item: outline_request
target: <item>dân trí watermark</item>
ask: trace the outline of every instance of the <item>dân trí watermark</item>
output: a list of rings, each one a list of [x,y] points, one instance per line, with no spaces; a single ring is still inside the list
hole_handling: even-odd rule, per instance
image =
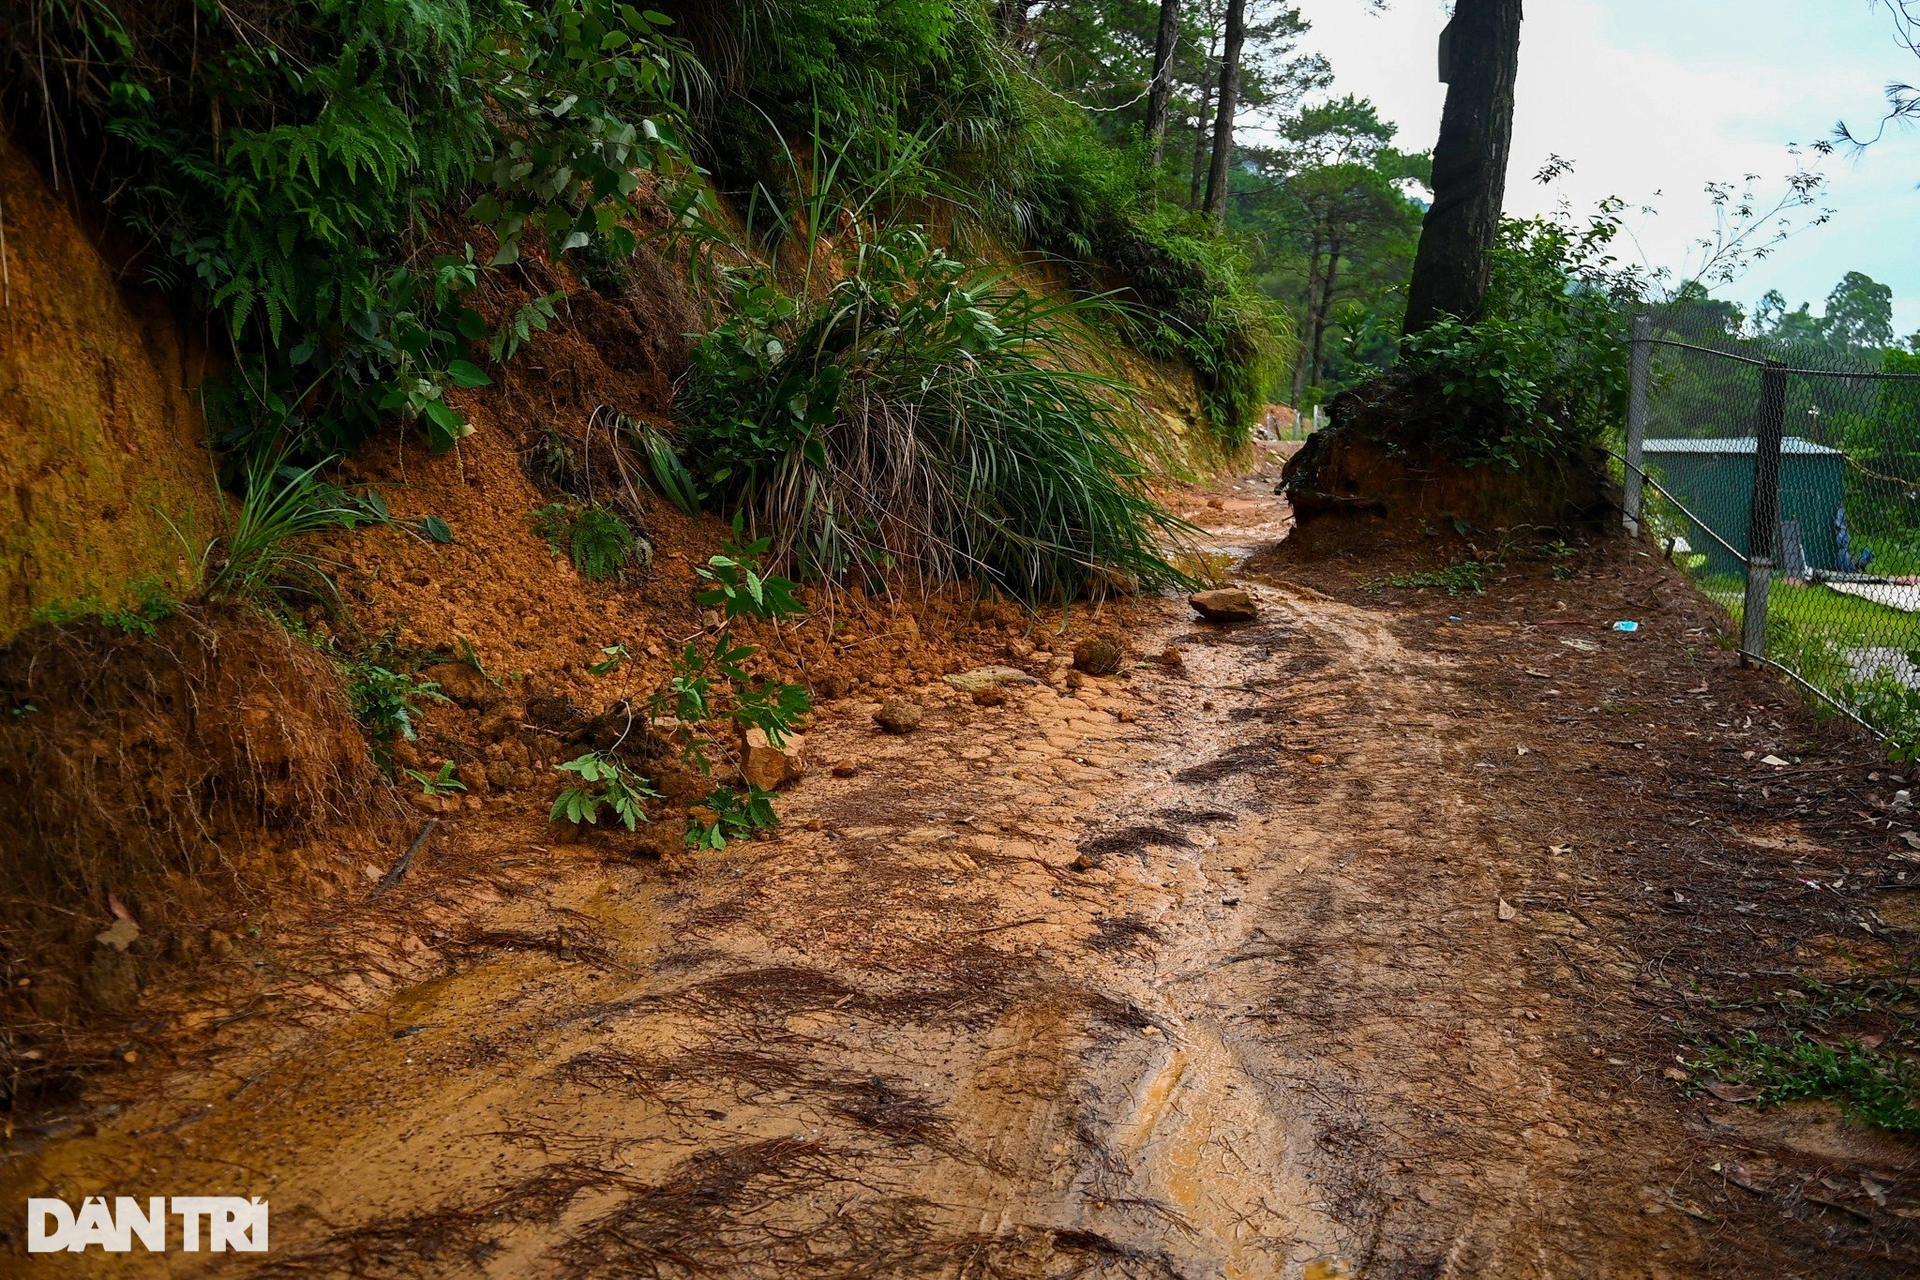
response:
[[[106,1252],[131,1252],[135,1238],[150,1252],[167,1251],[169,1213],[180,1220],[181,1249],[186,1252],[211,1251],[265,1252],[268,1248],[268,1202],[257,1197],[205,1196],[148,1197],[145,1201],[131,1197],[116,1197],[111,1208],[104,1197],[86,1197],[77,1211],[61,1198],[30,1198],[27,1202],[28,1253],[83,1252],[96,1244]]]

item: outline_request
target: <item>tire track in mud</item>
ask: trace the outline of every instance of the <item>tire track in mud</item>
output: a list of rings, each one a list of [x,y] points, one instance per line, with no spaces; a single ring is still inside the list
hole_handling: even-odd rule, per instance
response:
[[[1263,619],[1240,628],[1204,628],[1170,605],[1138,647],[1181,646],[1184,668],[1142,665],[1120,680],[1034,689],[989,712],[949,696],[910,738],[877,737],[857,706],[816,735],[818,759],[860,758],[856,777],[811,779],[791,798],[785,836],[702,859],[695,875],[665,884],[638,871],[576,872],[492,913],[487,937],[542,937],[564,919],[592,954],[476,948],[454,973],[394,995],[262,1061],[239,1096],[191,1073],[120,1126],[43,1152],[39,1182],[129,1195],[227,1177],[273,1180],[275,1255],[223,1263],[289,1274],[438,1275],[1327,1277],[1679,1273],[1692,1243],[1673,1218],[1643,1214],[1646,1145],[1684,1140],[1622,1099],[1569,1095],[1562,1081],[1580,1010],[1542,991],[1527,938],[1494,913],[1524,840],[1475,769],[1520,713],[1484,702],[1449,659],[1401,644],[1389,616],[1256,575]],[[1564,939],[1605,983],[1607,954],[1569,925]],[[1602,1136],[1644,1131],[1611,1151]]]

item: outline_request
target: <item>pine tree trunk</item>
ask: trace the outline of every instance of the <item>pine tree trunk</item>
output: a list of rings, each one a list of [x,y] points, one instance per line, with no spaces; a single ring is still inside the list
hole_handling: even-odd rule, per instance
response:
[[[1145,134],[1150,153],[1150,170],[1157,173],[1163,156],[1166,128],[1172,93],[1173,60],[1177,45],[1182,0],[1161,0],[1160,15],[1153,68],[1153,78],[1149,99]]]
[[[1311,368],[1311,385],[1318,387],[1322,385],[1324,374],[1324,338],[1334,297],[1341,251],[1340,243],[1336,240],[1329,244],[1327,262],[1322,281],[1313,328]]]
[[[1471,323],[1480,316],[1488,286],[1491,252],[1496,242],[1511,142],[1523,0],[1458,0],[1451,27],[1451,75],[1433,166],[1434,201],[1424,220],[1410,286],[1404,332],[1418,332],[1446,313]]]
[[[1313,331],[1321,258],[1321,244],[1317,231],[1309,239],[1309,269],[1304,293],[1306,305],[1303,312],[1302,331],[1298,336],[1291,404],[1297,415],[1306,385],[1313,342]]]
[[[1228,0],[1224,46],[1222,51],[1219,95],[1212,145],[1212,155],[1203,210],[1213,216],[1217,226],[1225,227],[1233,144],[1234,118],[1239,100],[1240,62],[1245,39],[1245,0]]]
[[[1209,128],[1213,85],[1213,67],[1215,63],[1218,43],[1217,28],[1210,37],[1208,54],[1202,68],[1201,97],[1196,118],[1196,128],[1191,173],[1189,198],[1186,206],[1191,209],[1198,206],[1208,166],[1207,145],[1211,132]]]

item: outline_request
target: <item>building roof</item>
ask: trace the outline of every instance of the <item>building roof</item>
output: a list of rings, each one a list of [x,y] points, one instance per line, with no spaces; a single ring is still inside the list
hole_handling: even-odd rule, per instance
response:
[[[1664,438],[1644,440],[1642,448],[1644,454],[1673,454],[1752,455],[1757,447],[1755,437],[1731,438]],[[1843,457],[1843,451],[1790,435],[1782,440],[1782,453],[1792,455],[1827,455]]]

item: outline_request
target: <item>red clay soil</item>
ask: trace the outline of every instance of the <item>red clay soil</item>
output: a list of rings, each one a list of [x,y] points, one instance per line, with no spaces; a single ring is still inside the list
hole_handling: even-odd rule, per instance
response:
[[[1271,467],[1185,501],[1262,608],[1253,624],[1202,625],[1179,600],[1139,600],[1125,630],[1134,660],[1112,678],[1069,680],[1064,657],[975,630],[965,659],[1027,666],[1037,680],[983,707],[910,654],[894,684],[928,709],[916,733],[883,735],[871,723],[879,681],[823,708],[806,745],[815,769],[783,798],[781,834],[663,865],[614,843],[556,844],[535,785],[444,815],[421,860],[394,891],[267,927],[187,990],[155,991],[125,1037],[134,1062],[12,1134],[0,1195],[264,1194],[273,1201],[272,1253],[219,1258],[225,1270],[308,1275],[1329,1277],[1910,1275],[1920,1264],[1915,1146],[1813,1102],[1765,1109],[1719,1099],[1691,1064],[1711,1037],[1790,1024],[1912,1051],[1884,1002],[1826,1000],[1815,1024],[1792,992],[1882,993],[1912,973],[1909,824],[1888,805],[1901,780],[1855,735],[1816,721],[1777,678],[1737,668],[1714,610],[1645,548],[1613,542],[1554,558],[1508,547],[1478,596],[1386,585],[1461,555],[1457,542],[1306,561],[1288,550]],[[562,575],[544,610],[534,676],[598,692],[550,660],[627,637],[625,614],[594,615]],[[859,676],[899,631],[863,624],[800,655]],[[495,598],[440,605],[483,642]]]

